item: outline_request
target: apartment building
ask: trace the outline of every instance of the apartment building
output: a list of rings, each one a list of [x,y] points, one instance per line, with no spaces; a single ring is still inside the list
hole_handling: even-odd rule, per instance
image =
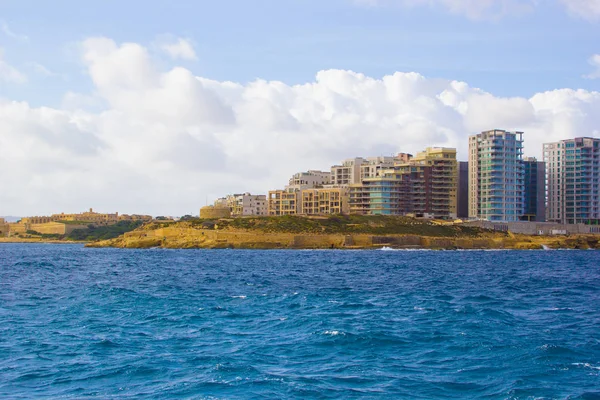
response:
[[[469,217],[493,221],[518,221],[523,213],[524,180],[523,153],[523,132],[510,132],[497,129],[483,132],[469,137]]]
[[[341,165],[335,165],[331,167],[331,184],[339,186],[346,186],[352,184],[359,184],[361,181],[361,166],[366,163],[365,159],[361,157],[344,160]]]
[[[310,171],[295,173],[290,179],[287,188],[292,189],[300,190],[308,188],[312,188],[321,187],[330,183],[331,177],[331,173],[327,171],[309,170]]]
[[[364,178],[360,184],[354,184],[349,186],[349,203],[350,213],[357,214],[384,215],[423,214],[432,214],[439,218],[455,218],[457,211],[457,173],[456,150],[445,148],[428,148],[413,158],[407,157],[403,160],[396,161],[394,167],[379,171],[377,176]]]
[[[223,198],[218,199],[214,204],[216,206],[220,206],[229,208],[231,217],[250,216],[264,216],[268,215],[268,210],[267,195],[253,195],[249,193],[244,193],[242,194],[237,194],[229,195]]]
[[[547,198],[547,206],[546,215],[548,221],[572,224],[580,223],[591,224],[600,224],[600,139],[585,137],[578,138],[563,140],[558,142],[544,144],[544,160],[546,164]]]
[[[338,187],[340,188],[329,188],[307,189],[300,191],[301,205],[301,214],[306,215],[318,215],[341,214],[346,214],[349,212],[348,201],[348,188]]]
[[[533,157],[528,157],[523,161],[524,169],[524,213],[520,220],[531,221],[544,222],[546,217],[545,202],[545,198],[546,192],[545,187],[545,163]]]
[[[269,191],[268,196],[268,215],[272,216],[293,215],[297,215],[301,213],[300,202],[300,191],[293,189],[286,189],[280,190]]]

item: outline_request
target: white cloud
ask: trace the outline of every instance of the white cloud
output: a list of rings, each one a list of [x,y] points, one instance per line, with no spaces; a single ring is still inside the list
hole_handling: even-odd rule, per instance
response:
[[[158,40],[158,47],[173,59],[196,60],[197,58],[195,51],[191,42],[189,39],[179,38],[174,38],[169,36],[165,36]]]
[[[0,25],[0,29],[5,35],[14,39],[20,40],[23,41],[27,41],[29,40],[28,36],[21,34],[16,33],[10,29],[10,28],[6,22],[2,22]]]
[[[600,77],[600,54],[595,54],[597,55],[593,55],[589,60],[589,64],[595,69],[589,74],[584,76],[586,77],[584,78],[591,79],[599,79]]]
[[[319,71],[313,81],[291,86],[281,82],[258,80],[245,84],[217,81],[195,76],[185,68],[159,69],[146,48],[136,43],[118,44],[107,38],[91,38],[81,44],[82,59],[94,86],[93,94],[68,93],[62,109],[34,108],[25,103],[0,101],[0,148],[7,149],[0,158],[0,169],[12,172],[0,175],[0,194],[1,214],[21,215],[83,210],[89,207],[111,211],[163,214],[196,214],[205,201],[232,192],[249,191],[262,194],[270,189],[283,187],[292,173],[309,169],[326,169],[345,158],[356,156],[387,155],[402,151],[415,153],[428,146],[458,147],[460,159],[466,159],[467,136],[482,130],[495,128],[524,130],[526,155],[541,156],[541,143],[564,138],[596,134],[600,121],[600,93],[581,90],[562,89],[537,94],[531,98],[502,98],[470,86],[464,82],[428,78],[414,72],[393,74],[379,78],[344,70]]]
[[[17,83],[19,84],[27,82],[27,78],[25,74],[24,74],[4,60],[4,54],[2,49],[0,49],[0,82],[4,81],[8,83]]]
[[[568,11],[572,14],[579,17],[590,20],[597,20],[600,16],[600,0],[560,0],[560,2],[564,4]]]

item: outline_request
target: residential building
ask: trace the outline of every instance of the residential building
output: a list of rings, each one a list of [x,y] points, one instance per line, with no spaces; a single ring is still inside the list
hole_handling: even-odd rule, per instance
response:
[[[524,174],[522,158],[523,140],[523,132],[510,132],[497,129],[470,136],[469,141],[469,217],[493,221],[518,221],[523,212]]]
[[[253,195],[249,193],[244,193],[242,194],[237,194],[229,195],[223,198],[217,199],[214,204],[216,206],[225,207],[229,208],[231,217],[250,216],[264,216],[268,215],[268,207],[266,195]]]
[[[414,215],[431,214],[439,218],[455,218],[457,203],[457,173],[456,150],[445,148],[428,148],[423,152],[419,153],[415,158],[406,157],[403,161],[397,160],[394,167],[380,170],[377,176],[363,178],[361,184],[354,184],[349,186],[349,206],[351,214],[391,215],[416,214]]]
[[[528,157],[523,161],[524,167],[524,213],[520,220],[541,222],[545,222],[545,198],[546,192],[545,187],[545,163],[533,157]]]
[[[308,170],[310,171],[295,173],[290,179],[287,188],[291,189],[300,190],[308,188],[312,188],[321,187],[330,183],[331,173],[329,172],[314,170]]]
[[[456,158],[456,149],[452,148],[447,148],[431,147],[418,154],[407,163],[412,167],[417,166],[427,166],[432,168],[428,172],[428,177],[424,171],[422,177],[427,178],[424,182],[427,187],[423,189],[429,196],[424,199],[428,206],[426,212],[432,214],[437,218],[457,218],[458,170],[458,164]]]
[[[293,189],[285,189],[283,190],[279,190],[269,191],[268,196],[268,215],[272,216],[291,215],[296,215],[301,213],[300,204],[300,191]]]
[[[460,161],[462,162],[458,162],[458,180],[457,203],[457,217],[463,219],[468,218],[469,211],[468,200],[469,187],[468,182],[469,171],[468,166],[468,162],[464,162]]]
[[[348,201],[348,188],[331,188],[306,189],[300,192],[301,202],[301,214],[306,215],[318,215],[341,214],[346,214],[349,212]]]
[[[600,192],[600,139],[585,137],[563,140],[558,142],[544,144],[544,159],[546,163],[547,199],[547,221],[574,224],[578,223],[591,224],[600,224],[600,204],[599,200]]]
[[[331,183],[338,186],[342,185],[359,184],[361,181],[361,166],[367,161],[361,157],[356,158],[344,160],[341,165],[335,165],[331,167]]]

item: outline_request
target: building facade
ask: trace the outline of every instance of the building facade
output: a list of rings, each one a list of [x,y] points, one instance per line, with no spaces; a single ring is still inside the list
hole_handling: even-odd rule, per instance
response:
[[[346,214],[349,212],[348,201],[348,188],[320,188],[316,189],[305,189],[300,192],[301,204],[301,214],[306,215],[321,215],[342,214]]]
[[[330,172],[314,170],[308,170],[310,171],[295,173],[290,179],[287,188],[291,188],[293,189],[300,190],[308,188],[312,188],[321,187],[330,183],[331,178],[331,174]]]
[[[542,160],[538,162],[536,158],[530,157],[523,160],[524,168],[524,213],[520,220],[529,221],[544,222],[546,217],[545,196],[546,196],[545,173],[545,164]]]
[[[548,221],[570,224],[600,224],[600,139],[585,137],[581,137],[557,142],[544,144],[544,160],[546,164],[547,202],[546,216]]]
[[[268,216],[297,215],[300,213],[300,191],[292,189],[286,189],[282,190],[269,191],[268,196]]]
[[[493,221],[518,221],[523,213],[524,177],[523,160],[523,133],[500,130],[490,130],[469,137],[469,217]]]
[[[241,194],[234,194],[218,199],[214,202],[214,206],[226,207],[230,209],[230,214],[232,217],[251,216],[264,216],[268,215],[268,204],[266,195],[253,195],[249,193],[245,193]]]
[[[457,218],[464,219],[468,218],[469,212],[468,196],[469,192],[469,188],[468,181],[469,173],[468,162],[458,162],[458,180],[457,203]]]
[[[457,208],[457,173],[456,150],[447,148],[428,148],[413,158],[408,157],[396,160],[394,167],[379,171],[377,176],[364,178],[360,184],[349,185],[349,206],[351,214],[388,215],[396,215],[413,214],[418,215],[431,214],[438,218],[456,218]]]

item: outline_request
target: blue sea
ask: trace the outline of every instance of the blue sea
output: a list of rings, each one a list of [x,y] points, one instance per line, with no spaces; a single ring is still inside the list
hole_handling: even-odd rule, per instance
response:
[[[600,251],[322,251],[164,250],[87,249],[79,245],[1,244],[0,249],[0,398],[237,399],[600,399]]]

